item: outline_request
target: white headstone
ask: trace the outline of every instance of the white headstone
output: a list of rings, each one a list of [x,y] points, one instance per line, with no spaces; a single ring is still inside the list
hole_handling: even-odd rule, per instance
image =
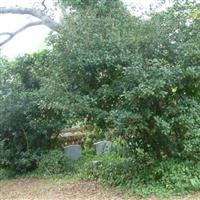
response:
[[[64,149],[65,155],[71,159],[72,160],[78,160],[81,156],[81,154],[82,150],[80,145],[68,145],[70,146],[66,146]]]

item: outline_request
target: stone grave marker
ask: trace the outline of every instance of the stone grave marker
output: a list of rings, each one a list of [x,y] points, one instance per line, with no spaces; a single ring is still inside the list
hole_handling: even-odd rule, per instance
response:
[[[66,146],[64,149],[65,155],[72,160],[78,160],[81,156],[81,154],[82,150],[80,145],[68,145],[70,146]]]
[[[109,141],[103,140],[105,141],[101,141],[96,143],[95,142],[93,146],[95,150],[97,155],[106,153],[110,152],[112,144],[110,141]]]

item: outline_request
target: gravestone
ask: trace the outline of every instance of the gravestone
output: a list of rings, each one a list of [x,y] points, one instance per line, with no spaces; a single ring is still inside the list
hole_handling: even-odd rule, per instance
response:
[[[81,156],[81,150],[82,152],[81,147],[80,145],[68,145],[70,146],[66,146],[64,149],[65,155],[72,160],[78,160]]]
[[[95,150],[97,155],[107,153],[109,153],[111,149],[112,143],[109,141],[105,141],[107,140],[103,141],[101,141],[96,143],[95,142],[93,146]]]

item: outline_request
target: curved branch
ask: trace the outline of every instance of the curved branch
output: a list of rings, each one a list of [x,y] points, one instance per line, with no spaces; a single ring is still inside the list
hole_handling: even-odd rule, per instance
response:
[[[42,2],[42,6],[45,8],[41,11],[45,12],[43,11],[47,10],[47,8],[45,4],[45,1],[47,0],[43,0]]]
[[[0,47],[7,43],[8,42],[19,33],[30,27],[40,25],[42,25],[42,22],[40,21],[35,22],[29,23],[25,25],[16,31],[12,33],[8,32],[0,33],[0,35],[8,35],[9,37],[2,42],[0,42]]]
[[[12,8],[0,7],[0,14],[11,14],[30,15],[35,17],[41,20],[41,23],[46,26],[55,31],[58,31],[59,25],[58,23],[57,23],[50,17],[45,14],[40,10],[39,10],[32,8],[19,8],[21,7]]]

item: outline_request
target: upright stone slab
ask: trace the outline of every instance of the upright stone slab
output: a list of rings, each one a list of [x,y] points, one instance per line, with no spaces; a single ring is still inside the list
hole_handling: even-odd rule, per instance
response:
[[[107,140],[103,141],[101,141],[96,143],[95,142],[93,146],[95,150],[97,155],[106,153],[110,152],[112,145],[113,144],[109,141],[105,141]]]
[[[81,154],[82,150],[80,145],[68,145],[70,146],[66,146],[64,149],[65,155],[72,160],[78,160],[81,156]]]

